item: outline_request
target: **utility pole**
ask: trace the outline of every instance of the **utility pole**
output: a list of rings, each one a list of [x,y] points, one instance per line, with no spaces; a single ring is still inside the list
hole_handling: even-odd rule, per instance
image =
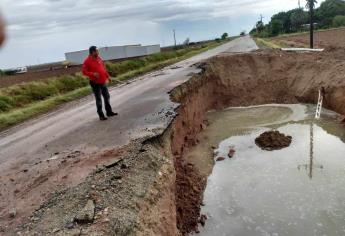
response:
[[[175,29],[173,29],[174,43],[176,49],[177,44],[176,43],[176,33]]]
[[[300,0],[298,0],[298,5],[299,9],[301,9],[301,5]]]
[[[308,0],[309,5],[310,17],[310,48],[314,49],[314,0]]]
[[[260,22],[263,22],[263,18],[265,18],[261,15],[263,14],[260,14]]]

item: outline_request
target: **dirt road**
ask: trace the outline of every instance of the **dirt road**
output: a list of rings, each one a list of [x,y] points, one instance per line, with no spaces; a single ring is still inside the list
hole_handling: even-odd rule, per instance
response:
[[[18,224],[49,197],[52,192],[62,186],[76,185],[82,181],[96,166],[107,160],[107,153],[130,142],[130,140],[157,134],[163,131],[175,115],[174,110],[178,106],[170,101],[168,92],[190,78],[190,74],[200,71],[193,64],[223,52],[244,52],[258,49],[254,41],[247,36],[230,42],[219,47],[174,65],[138,78],[130,83],[110,89],[112,108],[121,115],[104,122],[100,122],[97,116],[93,97],[89,96],[80,101],[64,106],[59,110],[3,132],[0,136],[0,195],[3,200],[0,204],[0,219],[7,217],[9,210],[13,208],[17,210],[17,217],[11,224]]]

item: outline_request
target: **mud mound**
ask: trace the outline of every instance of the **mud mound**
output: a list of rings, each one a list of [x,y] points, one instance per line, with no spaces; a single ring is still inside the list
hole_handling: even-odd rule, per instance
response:
[[[287,147],[290,146],[291,142],[292,142],[292,138],[291,136],[287,136],[277,131],[270,131],[262,134],[257,138],[256,138],[255,142],[261,149],[269,151],[275,150],[279,150]]]

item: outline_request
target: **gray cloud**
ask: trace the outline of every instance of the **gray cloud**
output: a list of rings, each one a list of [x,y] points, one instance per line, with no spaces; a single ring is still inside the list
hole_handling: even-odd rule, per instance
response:
[[[206,19],[212,19],[222,17],[233,17],[237,15],[252,11],[265,11],[264,7],[266,8],[272,6],[277,8],[277,0],[172,0],[140,0],[104,0],[100,1],[86,0],[78,0],[74,1],[68,0],[3,0],[2,4],[9,22],[9,28],[13,33],[18,35],[29,34],[29,35],[50,33],[59,28],[87,27],[95,22],[104,21],[109,21],[118,22],[129,21],[133,19],[158,23],[176,20],[192,21]],[[281,1],[278,6],[291,5],[291,0],[286,1]]]
[[[264,14],[267,20],[275,12],[292,8],[297,6],[297,1],[289,0],[171,0],[55,0],[1,0],[0,5],[8,24],[9,41],[7,45],[0,53],[0,66],[5,66],[17,64],[29,64],[54,60],[62,60],[64,51],[84,48],[91,42],[102,44],[151,43],[170,44],[172,40],[170,35],[171,27],[177,27],[180,38],[191,37],[195,40],[212,38],[223,31],[227,30],[237,33],[243,29],[250,29],[254,24],[260,14]],[[208,27],[206,28],[199,27],[200,21]],[[16,56],[20,53],[20,57]]]

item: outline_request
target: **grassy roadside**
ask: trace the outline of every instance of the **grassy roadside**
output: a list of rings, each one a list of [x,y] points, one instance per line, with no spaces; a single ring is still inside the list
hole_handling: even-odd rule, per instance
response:
[[[260,38],[254,38],[254,40],[259,47],[262,48],[278,49],[282,48],[282,46],[274,43],[273,42],[266,39]]]
[[[0,131],[7,128],[39,115],[50,111],[62,104],[84,97],[92,93],[88,85],[88,80],[79,75],[49,79],[44,82],[32,82],[21,85],[16,85],[6,88],[0,90]],[[114,64],[107,63],[107,67],[110,73],[113,77],[111,86],[115,86],[119,83],[154,70],[156,70],[186,59],[203,52],[221,45],[227,41],[221,42],[211,42],[200,46],[183,49],[172,52],[162,53],[150,56],[143,59],[136,59]]]

